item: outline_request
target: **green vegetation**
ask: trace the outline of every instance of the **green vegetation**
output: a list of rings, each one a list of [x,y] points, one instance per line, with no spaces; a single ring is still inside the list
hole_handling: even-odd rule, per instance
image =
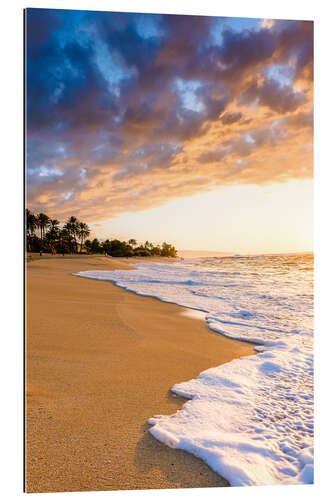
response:
[[[116,239],[108,239],[101,241],[96,238],[89,240],[90,230],[87,224],[72,216],[61,226],[58,220],[49,218],[45,213],[34,214],[28,209],[26,209],[25,225],[26,231],[26,247],[28,252],[42,252],[54,254],[70,254],[79,253],[100,254],[109,255],[115,257],[133,257],[137,256],[144,257],[154,256],[171,257],[177,257],[177,251],[175,247],[165,242],[161,245],[155,245],[147,241],[143,244],[139,244],[135,239],[129,239],[127,242]]]

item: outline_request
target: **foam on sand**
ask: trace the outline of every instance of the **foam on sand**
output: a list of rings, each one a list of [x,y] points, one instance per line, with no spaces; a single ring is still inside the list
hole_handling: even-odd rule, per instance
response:
[[[172,392],[189,399],[176,414],[169,416],[154,416],[148,421],[152,425],[150,432],[169,447],[180,448],[201,458],[214,470],[234,485],[300,484],[313,482],[313,366],[312,343],[312,268],[307,256],[261,256],[249,258],[208,259],[199,261],[185,261],[180,264],[139,264],[133,271],[88,271],[77,274],[83,277],[112,281],[118,285],[141,295],[147,295],[188,307],[190,314],[195,310],[201,311],[211,329],[229,337],[256,342],[258,354],[242,358],[203,372],[195,379],[174,385]]]

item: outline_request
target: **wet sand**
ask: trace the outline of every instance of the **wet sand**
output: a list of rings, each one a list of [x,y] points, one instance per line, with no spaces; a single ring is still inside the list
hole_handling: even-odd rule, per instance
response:
[[[128,292],[110,283],[74,277],[70,273],[92,269],[127,269],[126,259],[115,259],[99,256],[45,257],[27,262],[27,301],[26,364],[26,491],[31,492],[148,489],[227,486],[228,482],[216,474],[201,460],[181,450],[171,449],[154,439],[148,431],[147,420],[155,414],[172,414],[186,401],[171,394],[170,389],[174,384],[191,379],[204,370],[241,356],[253,354],[253,345],[228,339],[209,330],[205,322],[182,315],[183,308]]]

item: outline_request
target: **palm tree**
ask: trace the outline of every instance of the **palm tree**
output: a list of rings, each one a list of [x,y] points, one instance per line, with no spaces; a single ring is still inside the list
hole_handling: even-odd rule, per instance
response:
[[[58,230],[59,228],[59,226],[60,222],[56,219],[51,219],[49,225],[50,223],[50,229],[53,230]]]
[[[136,245],[137,245],[137,241],[134,239],[129,239],[128,242],[128,244],[132,247]]]
[[[73,253],[73,238],[71,232],[65,227],[59,231],[59,248],[61,253],[63,254],[68,252]]]
[[[83,240],[89,236],[90,232],[90,230],[87,224],[83,222],[79,222],[78,227],[78,235],[80,239],[80,253],[82,253]]]
[[[28,235],[31,236],[33,235],[35,230],[37,226],[37,221],[35,215],[28,209],[26,209],[26,230]]]
[[[45,214],[43,213],[39,213],[37,216],[36,223],[37,221],[37,225],[40,229],[41,238],[42,240],[45,234],[45,228],[49,225],[50,221],[49,217]]]
[[[145,248],[149,251],[151,251],[153,248],[153,244],[148,241],[146,241],[144,245]]]
[[[77,241],[76,237],[78,236],[79,228],[79,221],[76,217],[72,216],[67,220],[67,221],[64,227],[66,229],[67,229],[74,239],[76,252],[77,250]]]
[[[45,238],[51,250],[51,253],[55,253],[55,248],[57,240],[59,240],[59,236],[60,230],[59,226],[60,222],[56,219],[52,219],[49,223],[49,229],[45,236]]]
[[[25,220],[26,235],[27,247],[28,251],[31,251],[31,239],[34,234],[35,230],[37,226],[37,221],[35,215],[28,209],[26,209]]]

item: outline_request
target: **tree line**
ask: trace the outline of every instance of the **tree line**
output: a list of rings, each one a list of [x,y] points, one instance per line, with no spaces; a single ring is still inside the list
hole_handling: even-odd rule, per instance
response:
[[[88,238],[91,232],[89,226],[72,215],[62,226],[57,219],[52,219],[44,213],[35,214],[26,208],[25,220],[26,236],[26,248],[28,252],[44,252],[54,254],[70,254],[79,253],[100,254],[109,255],[115,257],[130,257],[137,256],[146,257],[153,256],[176,257],[178,252],[175,247],[165,241],[162,245],[155,245],[147,241],[143,244],[139,244],[134,238],[127,241],[123,241],[116,239],[107,239],[103,241],[96,238],[90,240]]]

